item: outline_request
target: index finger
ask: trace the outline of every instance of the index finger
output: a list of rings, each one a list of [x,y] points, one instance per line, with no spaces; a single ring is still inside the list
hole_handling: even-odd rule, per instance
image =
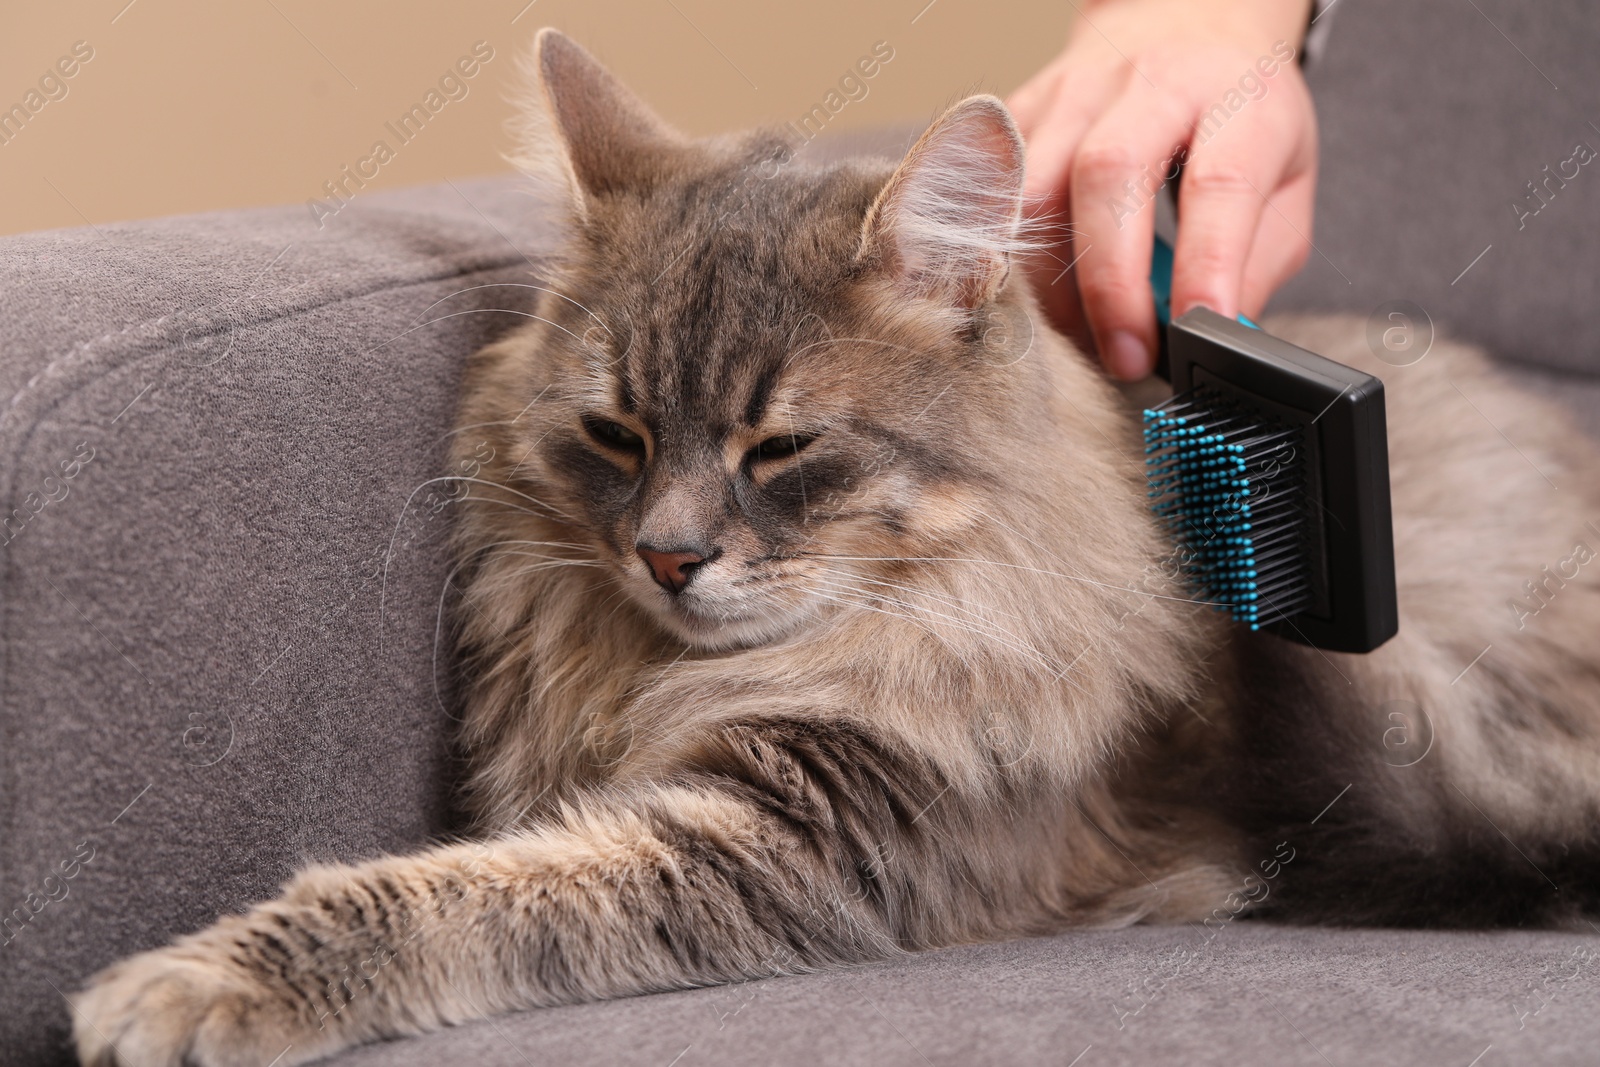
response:
[[[1139,78],[1133,78],[1126,91],[1086,135],[1073,164],[1071,183],[1072,218],[1078,244],[1078,285],[1103,363],[1112,375],[1127,380],[1139,380],[1153,371],[1157,346],[1156,321],[1149,279],[1154,232],[1155,198],[1177,151],[1187,141],[1188,125],[1172,99]]]
[[[1268,195],[1295,176],[1295,166],[1307,164],[1298,158],[1303,140],[1287,119],[1260,106],[1235,116],[1226,128],[1204,139],[1202,122],[1179,188],[1179,219],[1172,294],[1172,313],[1175,318],[1198,304],[1230,318],[1238,316],[1247,261],[1264,212],[1269,208]]]

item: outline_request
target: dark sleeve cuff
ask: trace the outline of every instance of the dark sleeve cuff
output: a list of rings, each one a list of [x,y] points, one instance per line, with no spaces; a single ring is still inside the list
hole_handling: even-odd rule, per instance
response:
[[[1331,20],[1330,11],[1339,0],[1314,0],[1310,18],[1310,22],[1301,53],[1302,64],[1316,61],[1323,51]]]

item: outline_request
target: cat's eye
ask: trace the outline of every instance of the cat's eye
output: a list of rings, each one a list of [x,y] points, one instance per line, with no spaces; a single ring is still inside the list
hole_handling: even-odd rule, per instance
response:
[[[642,452],[644,448],[643,438],[637,433],[617,422],[595,417],[585,417],[582,424],[593,439],[604,445],[617,450],[632,452]]]
[[[747,458],[750,462],[769,461],[786,458],[800,452],[814,441],[817,435],[811,434],[784,434],[769,438],[761,442],[749,451]]]

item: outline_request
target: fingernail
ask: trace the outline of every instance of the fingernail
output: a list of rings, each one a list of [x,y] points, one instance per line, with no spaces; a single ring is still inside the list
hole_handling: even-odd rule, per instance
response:
[[[1142,341],[1133,333],[1121,330],[1111,332],[1102,351],[1104,361],[1109,372],[1115,377],[1125,381],[1138,381],[1149,375],[1153,366],[1153,359]]]
[[[1228,317],[1234,317],[1220,309],[1224,306],[1221,301],[1213,301],[1205,299],[1192,299],[1185,302],[1180,307],[1175,301],[1172,308],[1172,318],[1176,319],[1196,308],[1203,308]]]

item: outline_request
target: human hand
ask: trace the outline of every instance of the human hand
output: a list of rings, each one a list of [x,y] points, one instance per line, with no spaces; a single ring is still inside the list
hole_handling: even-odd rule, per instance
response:
[[[1027,143],[1026,193],[1031,217],[1042,220],[1053,254],[1032,257],[1029,268],[1039,298],[1054,324],[1083,343],[1091,338],[1109,373],[1124,380],[1140,380],[1154,369],[1158,331],[1149,281],[1157,188],[1183,164],[1172,298],[1173,318],[1200,304],[1228,317],[1257,317],[1273,291],[1300,268],[1310,251],[1317,148],[1316,114],[1296,61],[1309,16],[1310,0],[1084,0],[1063,53],[1007,100]]]

